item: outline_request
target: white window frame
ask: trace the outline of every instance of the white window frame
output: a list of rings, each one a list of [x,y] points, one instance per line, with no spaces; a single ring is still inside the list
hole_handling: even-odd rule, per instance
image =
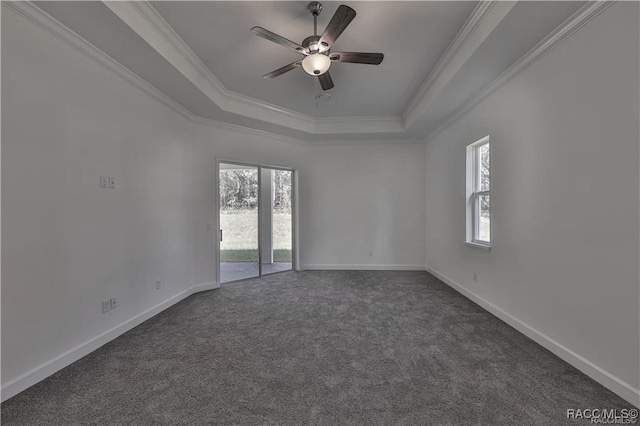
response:
[[[491,241],[479,240],[480,209],[479,204],[480,196],[485,195],[490,195],[490,190],[481,191],[481,177],[479,152],[481,147],[490,143],[490,138],[488,135],[467,146],[466,151],[466,237],[465,244],[471,247],[487,251],[491,251]],[[491,234],[492,225],[490,228],[490,236]]]

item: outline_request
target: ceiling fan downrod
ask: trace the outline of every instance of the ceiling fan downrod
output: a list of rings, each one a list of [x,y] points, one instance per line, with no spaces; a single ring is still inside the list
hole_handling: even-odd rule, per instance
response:
[[[330,69],[331,62],[327,54],[329,49],[329,45],[320,41],[321,37],[317,35],[317,18],[322,9],[322,3],[315,1],[308,4],[307,8],[313,16],[314,22],[314,35],[308,37],[302,42],[302,46],[307,50],[308,54],[302,61],[301,65],[307,74],[314,76],[319,76],[326,73]]]
[[[317,36],[317,17],[320,13],[322,10],[322,5],[320,2],[314,1],[308,4],[307,8],[312,14],[314,18],[314,36]]]

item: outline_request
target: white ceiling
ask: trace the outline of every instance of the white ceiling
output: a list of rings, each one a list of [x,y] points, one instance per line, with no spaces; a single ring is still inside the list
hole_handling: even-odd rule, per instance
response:
[[[382,52],[386,56],[379,66],[356,64],[333,64],[330,71],[335,85],[329,92],[333,98],[316,107],[315,95],[320,89],[316,78],[309,76],[300,68],[271,80],[264,80],[261,76],[303,57],[293,51],[256,36],[249,31],[253,26],[261,26],[298,43],[313,33],[313,17],[306,9],[307,1],[255,2],[199,2],[159,1],[151,4],[203,62],[229,90],[306,114],[323,117],[342,116],[380,116],[401,114],[426,75],[446,49],[475,6],[475,2],[323,2],[323,9],[318,19],[318,33],[322,32],[339,5],[343,3],[355,9],[358,14],[332,47],[334,51]]]
[[[132,2],[58,1],[34,3],[41,9],[197,117],[268,132],[313,143],[355,141],[373,142],[392,139],[401,142],[421,141],[481,94],[499,77],[529,52],[542,50],[566,36],[557,36],[563,27],[568,35],[590,16],[585,10],[596,6],[579,1],[504,1],[466,2],[446,1],[376,2],[350,1],[345,3],[357,10],[357,16],[336,42],[333,50],[383,52],[386,58],[380,66],[338,63],[332,65],[331,72],[335,87],[329,91],[332,99],[316,103],[314,96],[321,91],[316,79],[297,69],[269,81],[260,76],[298,59],[297,53],[251,34],[252,26],[261,26],[299,43],[313,31],[313,18],[306,9],[307,1],[220,1]],[[323,2],[324,8],[319,18],[318,32],[322,32],[340,2]]]

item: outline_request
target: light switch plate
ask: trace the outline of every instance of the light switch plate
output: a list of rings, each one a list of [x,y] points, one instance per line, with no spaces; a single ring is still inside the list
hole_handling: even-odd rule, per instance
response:
[[[109,177],[108,180],[108,187],[112,189],[115,188],[115,178],[113,177]]]

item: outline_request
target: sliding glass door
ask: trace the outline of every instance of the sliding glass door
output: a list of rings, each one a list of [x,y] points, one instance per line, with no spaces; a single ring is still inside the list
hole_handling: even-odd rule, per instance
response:
[[[259,265],[259,167],[221,163],[219,168],[220,208],[219,212],[220,228],[220,247],[219,266],[221,283],[260,276]]]
[[[292,171],[265,167],[261,169],[262,199],[262,231],[261,258],[263,275],[292,269],[292,220],[293,216],[292,181]]]
[[[220,282],[225,283],[293,269],[293,170],[225,162],[219,162],[219,215],[220,231],[219,260]]]

